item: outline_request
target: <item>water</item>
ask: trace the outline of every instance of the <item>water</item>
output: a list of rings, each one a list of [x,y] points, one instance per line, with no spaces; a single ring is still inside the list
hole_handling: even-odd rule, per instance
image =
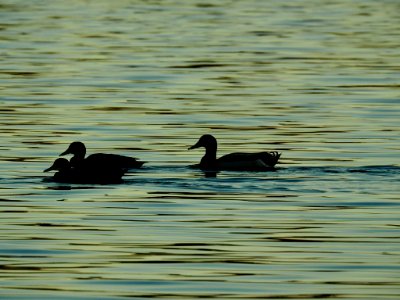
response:
[[[0,122],[0,202],[1,208],[0,299],[191,299],[202,298],[225,299],[398,299],[399,295],[399,104],[400,42],[398,38],[400,3],[396,1],[251,1],[72,1],[1,1],[0,6],[1,67]],[[43,171],[74,140],[86,142],[89,153],[108,152],[136,156],[148,162],[147,167],[127,175],[122,185],[74,185],[43,182]],[[277,172],[222,172],[213,177],[185,166],[200,161],[202,150],[186,151],[204,133],[213,133],[219,139],[219,152],[277,150],[283,153]]]

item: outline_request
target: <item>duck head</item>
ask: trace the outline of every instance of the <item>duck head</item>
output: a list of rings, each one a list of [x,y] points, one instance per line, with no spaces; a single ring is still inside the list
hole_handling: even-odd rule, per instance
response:
[[[64,158],[59,158],[55,160],[51,167],[48,168],[43,171],[43,172],[56,171],[61,171],[66,170],[70,168],[70,164],[68,160]]]
[[[190,150],[198,148],[203,147],[207,150],[217,150],[217,141],[212,135],[208,134],[201,136],[197,143],[187,149]]]
[[[60,154],[60,156],[63,156],[68,154],[72,154],[83,159],[86,153],[86,148],[84,144],[82,142],[76,141],[77,142],[72,142],[69,146],[67,150]]]
[[[189,150],[204,147],[206,150],[205,154],[202,158],[199,165],[201,169],[215,169],[217,165],[216,152],[217,154],[217,141],[212,135],[208,134],[201,136],[197,143],[187,149]]]

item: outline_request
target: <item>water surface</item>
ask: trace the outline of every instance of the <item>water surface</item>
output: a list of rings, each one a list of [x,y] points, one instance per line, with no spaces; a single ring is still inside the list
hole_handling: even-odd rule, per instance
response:
[[[0,133],[2,140],[0,147],[0,239],[0,298],[13,300],[32,299],[197,299],[399,299],[399,287],[399,104],[400,42],[398,38],[400,5],[398,1],[222,1],[9,1],[0,3]],[[74,140],[85,141],[89,153],[106,152],[136,156],[148,162],[146,168],[126,174],[124,184],[110,186],[45,183],[43,171]],[[219,139],[219,152],[275,150],[284,153],[276,172],[219,172],[215,178],[186,166],[200,161],[202,150],[186,151],[204,133],[213,133]]]

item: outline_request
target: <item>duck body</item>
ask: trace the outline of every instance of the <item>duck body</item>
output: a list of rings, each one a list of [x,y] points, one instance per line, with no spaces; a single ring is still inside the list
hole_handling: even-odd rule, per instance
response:
[[[67,150],[60,154],[60,156],[70,154],[74,154],[70,161],[72,167],[82,167],[86,169],[91,169],[98,168],[107,169],[111,168],[112,169],[116,168],[125,169],[140,168],[145,163],[140,161],[135,158],[121,155],[114,154],[110,154],[98,153],[90,155],[85,158],[86,153],[86,149],[85,145],[81,142],[74,142],[69,145]]]
[[[83,159],[77,158],[75,157],[71,158],[71,163],[75,166],[83,166],[86,168],[95,168],[100,166],[105,169],[113,168],[128,169],[140,168],[144,163],[144,162],[139,161],[134,158],[121,155],[114,154],[96,153],[97,154],[92,154],[87,157]]]
[[[279,159],[281,154],[277,152],[266,152],[248,153],[240,152],[228,154],[218,158],[216,157],[217,149],[217,140],[211,135],[203,135],[196,144],[190,147],[189,150],[201,147],[205,147],[206,151],[199,164],[191,166],[205,170],[226,170],[249,171],[260,171],[273,170]]]
[[[123,169],[118,168],[106,169],[96,168],[92,169],[84,167],[72,167],[70,162],[64,158],[59,158],[54,161],[53,165],[44,171],[45,172],[53,171],[53,170],[57,171],[50,180],[52,181],[62,183],[94,184],[111,184],[122,183],[122,177],[125,172]]]
[[[257,153],[232,153],[221,157],[217,159],[217,166],[222,169],[243,170],[268,170],[273,169],[279,158],[280,154],[276,152],[261,152]]]

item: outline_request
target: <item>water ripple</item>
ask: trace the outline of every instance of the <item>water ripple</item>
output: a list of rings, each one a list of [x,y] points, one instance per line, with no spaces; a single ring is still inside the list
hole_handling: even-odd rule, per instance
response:
[[[400,176],[398,114],[399,76],[398,1],[323,1],[317,5],[310,1],[283,2],[250,0],[197,3],[190,1],[101,1],[4,1],[0,4],[2,52],[1,56],[0,135],[0,177],[1,297],[12,300],[33,299],[178,299],[397,299],[399,294],[398,187]],[[148,162],[143,169],[126,174],[123,183],[111,185],[61,184],[49,180],[43,172],[71,141],[85,141],[89,153],[106,152],[134,156]],[[213,133],[219,140],[218,156],[237,151],[278,151],[283,153],[276,172],[221,172],[212,174],[186,167],[199,161],[204,152],[185,150],[204,133]]]

